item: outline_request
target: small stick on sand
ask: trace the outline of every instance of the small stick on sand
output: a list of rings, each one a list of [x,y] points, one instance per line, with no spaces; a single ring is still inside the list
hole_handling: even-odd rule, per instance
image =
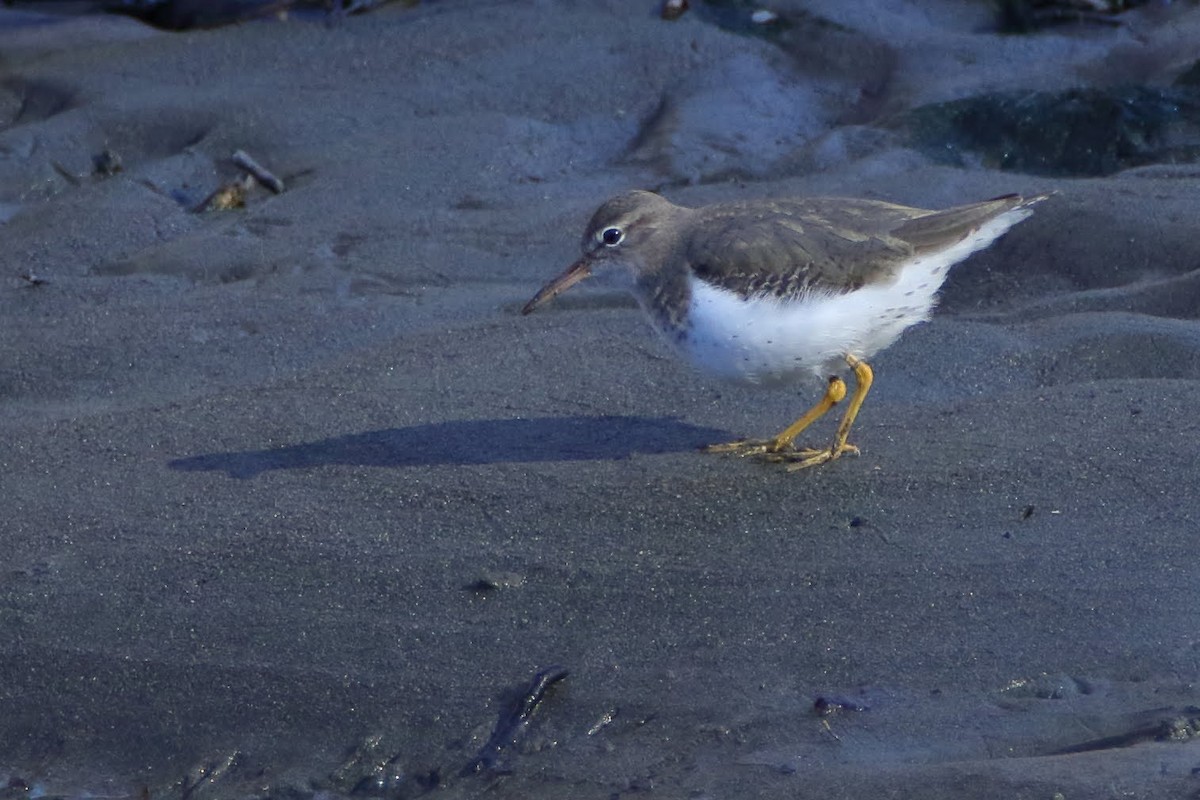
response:
[[[251,175],[259,183],[274,193],[279,194],[285,190],[284,182],[260,164],[243,150],[237,150],[232,157],[232,162]]]

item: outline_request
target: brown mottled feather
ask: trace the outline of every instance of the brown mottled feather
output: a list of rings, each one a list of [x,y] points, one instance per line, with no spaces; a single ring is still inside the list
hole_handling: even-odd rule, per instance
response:
[[[900,265],[921,253],[951,247],[1000,214],[1034,201],[1013,195],[937,212],[874,201],[843,198],[818,198],[727,204],[702,209],[689,220],[685,261],[698,278],[743,296],[770,295],[788,297],[812,290],[842,293],[891,278]]]

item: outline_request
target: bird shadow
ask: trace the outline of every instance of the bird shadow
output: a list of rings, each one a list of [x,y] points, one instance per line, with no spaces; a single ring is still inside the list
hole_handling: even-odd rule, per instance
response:
[[[172,460],[167,466],[178,471],[223,471],[233,478],[247,479],[271,470],[303,469],[331,465],[369,466],[396,468],[441,465],[471,465],[520,462],[612,460],[627,458],[635,454],[659,454],[694,449],[727,436],[725,431],[692,425],[667,417],[614,416],[575,416],[521,419],[453,421],[363,432],[271,449],[204,454]]]

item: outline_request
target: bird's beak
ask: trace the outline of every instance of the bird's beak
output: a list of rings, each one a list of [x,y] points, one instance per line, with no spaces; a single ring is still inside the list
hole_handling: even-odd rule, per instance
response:
[[[576,262],[561,274],[543,286],[531,300],[522,308],[521,313],[525,315],[530,313],[540,306],[548,302],[574,285],[591,275],[591,262],[585,257]]]

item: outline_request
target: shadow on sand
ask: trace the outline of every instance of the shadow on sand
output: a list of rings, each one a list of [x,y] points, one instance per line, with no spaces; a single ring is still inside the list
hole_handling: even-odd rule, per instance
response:
[[[330,465],[398,467],[552,461],[612,460],[626,458],[636,453],[657,454],[689,450],[729,438],[727,433],[716,429],[696,426],[665,417],[608,416],[592,417],[577,416],[524,419],[457,421],[373,431],[271,449],[198,455],[169,461],[169,468],[184,471],[225,471],[230,477],[247,479],[269,470],[302,469]]]

